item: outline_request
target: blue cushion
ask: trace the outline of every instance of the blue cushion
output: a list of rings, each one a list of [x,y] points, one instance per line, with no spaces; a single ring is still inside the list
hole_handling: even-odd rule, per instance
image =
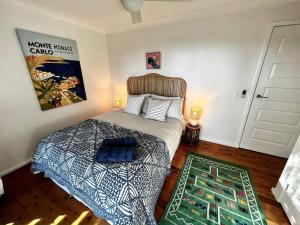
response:
[[[117,146],[115,145],[119,146],[121,145],[122,146],[129,146],[136,145],[136,139],[133,137],[125,137],[123,138],[116,138],[108,139],[104,139],[102,143],[102,146]]]
[[[120,138],[118,139],[106,139],[102,142],[102,146],[98,149],[96,156],[96,160],[99,162],[104,162],[108,163],[117,162],[129,162],[135,160],[136,139],[132,138]]]

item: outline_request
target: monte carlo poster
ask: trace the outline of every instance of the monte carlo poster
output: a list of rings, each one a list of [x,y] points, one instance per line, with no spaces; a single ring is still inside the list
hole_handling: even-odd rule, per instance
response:
[[[86,97],[83,80],[79,58],[76,41],[29,31],[20,29],[16,29],[17,33],[24,55],[33,84],[42,111],[76,103],[86,100]]]

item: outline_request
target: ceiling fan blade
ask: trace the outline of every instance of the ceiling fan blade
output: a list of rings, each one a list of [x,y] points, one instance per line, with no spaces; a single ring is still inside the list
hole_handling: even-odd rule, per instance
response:
[[[196,0],[143,0],[146,1],[162,1],[175,2],[192,2]]]
[[[130,13],[131,15],[132,20],[133,24],[140,23],[142,22],[141,12],[139,11],[135,13]]]

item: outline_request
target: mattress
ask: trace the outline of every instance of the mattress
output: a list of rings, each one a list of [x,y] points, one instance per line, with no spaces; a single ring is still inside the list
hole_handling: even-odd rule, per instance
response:
[[[185,125],[184,120],[180,120],[172,118],[166,118],[166,121],[162,122],[143,118],[143,116],[139,116],[123,112],[122,110],[117,110],[115,111],[107,112],[99,115],[92,118],[110,123],[129,129],[138,131],[158,137],[164,140],[169,150],[170,160],[171,162],[173,158],[180,142],[181,136]]]

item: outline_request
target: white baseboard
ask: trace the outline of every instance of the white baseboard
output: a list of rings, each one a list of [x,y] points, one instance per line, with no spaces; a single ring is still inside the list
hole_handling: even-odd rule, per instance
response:
[[[32,159],[29,159],[25,161],[7,170],[0,173],[0,177],[4,177],[3,176],[8,174],[22,167],[31,162],[32,162]]]
[[[236,148],[240,147],[238,145],[238,143],[233,143],[220,140],[216,139],[207,138],[203,137],[201,137],[200,140],[207,141],[207,142],[211,142],[223,145],[232,147]]]

